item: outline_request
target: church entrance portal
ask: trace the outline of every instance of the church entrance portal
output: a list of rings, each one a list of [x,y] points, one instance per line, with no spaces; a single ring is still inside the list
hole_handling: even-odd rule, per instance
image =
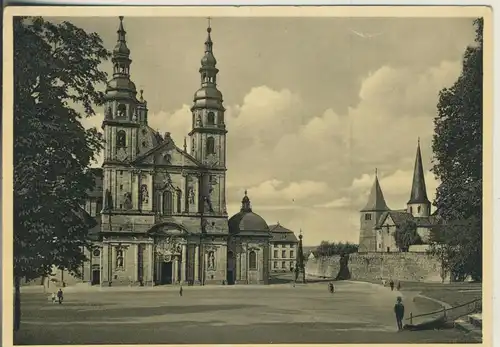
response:
[[[162,262],[160,268],[160,284],[163,285],[168,284],[172,284],[173,282],[173,265],[171,261],[167,261],[169,262]]]
[[[99,285],[100,283],[100,270],[95,270],[95,268],[92,272],[92,285]]]

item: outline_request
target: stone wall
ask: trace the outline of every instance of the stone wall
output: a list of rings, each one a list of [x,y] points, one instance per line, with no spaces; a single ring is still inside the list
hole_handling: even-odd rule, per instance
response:
[[[439,260],[424,253],[403,252],[405,253],[359,253],[351,254],[348,266],[353,280],[364,280],[368,281],[392,278],[396,280],[434,282],[441,282],[441,268]],[[306,274],[313,276],[332,278],[336,276],[340,268],[339,260],[339,256],[333,256],[331,257],[323,257],[308,260],[306,266]]]

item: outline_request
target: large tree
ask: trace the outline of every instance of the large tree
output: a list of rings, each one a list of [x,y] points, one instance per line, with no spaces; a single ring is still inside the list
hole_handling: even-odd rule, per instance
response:
[[[38,17],[32,18],[14,17],[14,241],[15,329],[19,329],[20,309],[19,285],[21,278],[30,279],[50,274],[53,265],[78,274],[85,257],[83,251],[88,245],[89,223],[81,212],[81,207],[94,183],[93,173],[88,168],[102,147],[102,136],[95,128],[86,130],[79,120],[95,115],[94,106],[102,104],[103,94],[98,89],[107,79],[106,73],[100,70],[100,62],[109,58],[109,53],[103,46],[99,34],[86,32],[68,22],[55,24]]]
[[[434,161],[433,172],[441,183],[438,188],[435,203],[439,215],[443,221],[442,229],[449,227],[458,221],[462,225],[468,225],[469,229],[466,234],[462,234],[464,243],[457,251],[457,256],[467,262],[463,253],[472,248],[481,252],[482,232],[481,224],[482,210],[482,160],[483,96],[482,92],[483,76],[483,18],[474,20],[476,35],[474,44],[466,48],[463,59],[462,71],[456,82],[449,88],[444,89],[439,93],[438,111],[434,121],[435,131],[433,142]],[[479,269],[483,266],[476,256],[468,260],[476,263],[462,267],[470,272],[473,267],[475,275],[480,277]],[[444,243],[454,244],[456,240],[449,239],[450,233],[443,233]]]
[[[334,242],[322,241],[315,251],[315,255],[322,257],[323,256],[329,256],[354,253],[358,251],[358,245],[347,242],[346,243],[340,242],[338,243]]]
[[[411,220],[406,220],[396,227],[394,235],[395,242],[399,249],[404,252],[408,252],[410,245],[421,244],[422,242],[421,238],[417,232],[417,226],[415,222]]]

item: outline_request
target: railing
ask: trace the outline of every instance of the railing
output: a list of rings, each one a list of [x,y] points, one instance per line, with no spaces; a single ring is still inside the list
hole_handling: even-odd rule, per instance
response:
[[[444,319],[447,320],[451,317],[454,320],[470,314],[475,313],[482,310],[482,297],[457,306],[449,308],[444,307],[439,310],[422,314],[414,315],[411,311],[409,317],[405,319],[411,324],[413,324],[413,319],[432,315],[443,314]],[[459,309],[463,309],[464,307],[465,309],[459,313]]]

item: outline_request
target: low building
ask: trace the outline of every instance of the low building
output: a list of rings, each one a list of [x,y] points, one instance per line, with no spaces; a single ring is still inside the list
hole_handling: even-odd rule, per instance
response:
[[[269,226],[271,234],[270,247],[270,268],[271,272],[280,272],[293,271],[296,264],[298,248],[298,244],[299,242],[295,234],[292,230],[286,228],[279,223]]]

